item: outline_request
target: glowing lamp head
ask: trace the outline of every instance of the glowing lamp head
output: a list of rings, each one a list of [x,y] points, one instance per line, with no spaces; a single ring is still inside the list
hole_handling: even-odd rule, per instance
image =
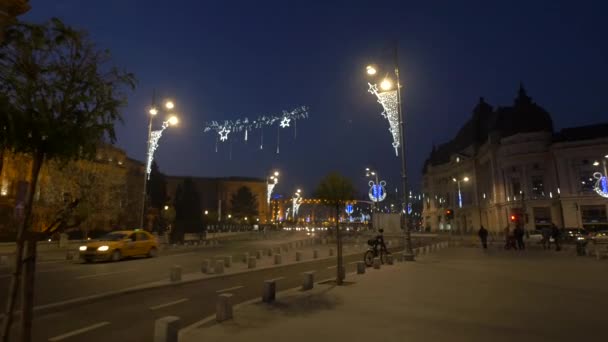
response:
[[[593,164],[593,166],[599,166],[600,162],[599,164],[599,161],[594,161]]]
[[[375,68],[371,65],[369,65],[366,67],[366,71],[368,75],[375,75],[377,72],[376,68]]]
[[[463,178],[464,182],[468,182],[470,180],[469,177],[465,177]]]
[[[158,114],[158,110],[154,107],[152,107],[151,109],[150,107],[149,114],[154,116]]]
[[[301,189],[297,189],[297,193],[301,193]]]
[[[457,182],[457,179],[456,178],[452,178],[453,182]]]
[[[166,204],[164,207],[164,210],[168,210],[169,208],[168,204],[167,206]]]
[[[209,210],[205,210],[204,213],[206,215],[208,215],[209,212],[207,211]]]
[[[608,159],[608,155],[607,153],[604,157],[607,159]]]
[[[275,177],[278,177],[279,176],[279,172],[277,171],[275,171],[274,174]]]
[[[386,78],[380,84],[381,89],[387,91],[392,89],[393,85],[392,81],[390,79]]]
[[[179,122],[178,118],[175,116],[171,116],[169,119],[169,124],[173,126],[177,125]]]
[[[174,108],[174,103],[171,101],[166,101],[165,106],[166,108],[170,110]]]

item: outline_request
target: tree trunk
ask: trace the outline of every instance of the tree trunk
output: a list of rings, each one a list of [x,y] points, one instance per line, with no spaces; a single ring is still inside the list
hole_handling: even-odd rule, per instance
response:
[[[336,281],[337,285],[343,285],[343,269],[342,246],[342,242],[340,228],[339,224],[340,206],[336,204],[336,229],[337,251],[337,274]]]
[[[25,216],[19,229],[17,235],[17,248],[15,258],[15,268],[8,297],[6,315],[2,331],[2,342],[9,342],[11,326],[15,309],[18,291],[23,265],[23,257],[26,238],[28,237],[27,230],[31,226],[32,216],[31,218],[34,197],[41,167],[44,160],[44,153],[38,152],[33,155],[33,160],[31,172],[31,176],[25,208]],[[34,280],[33,275],[27,278],[32,283],[23,283],[23,290],[30,290],[33,297],[33,282]],[[29,326],[31,328],[31,316],[29,316],[30,321]],[[23,302],[21,307],[24,307]]]
[[[33,317],[35,272],[36,262],[36,252],[37,242],[36,235],[32,234],[28,234],[26,245],[26,254],[24,262],[24,268],[21,298],[21,323],[20,334],[21,342],[30,342],[32,339],[31,332]]]

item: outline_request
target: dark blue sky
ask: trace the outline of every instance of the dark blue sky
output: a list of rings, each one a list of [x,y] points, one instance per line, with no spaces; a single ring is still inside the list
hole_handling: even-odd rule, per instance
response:
[[[55,16],[73,26],[88,30],[99,46],[111,50],[115,63],[135,73],[139,83],[123,113],[126,123],[118,128],[119,145],[135,158],[144,160],[147,111],[154,90],[175,100],[182,124],[166,132],[155,155],[162,171],[168,174],[206,176],[264,176],[277,167],[283,175],[278,191],[290,192],[298,186],[309,195],[322,175],[337,169],[353,179],[362,191],[366,191],[363,168],[375,165],[391,189],[398,185],[400,164],[393,151],[387,121],[380,116],[381,107],[367,91],[365,65],[370,62],[390,63],[392,41],[399,40],[408,151],[408,171],[414,187],[419,188],[422,164],[433,144],[444,142],[453,136],[470,114],[480,95],[493,105],[511,105],[521,79],[533,99],[552,114],[556,128],[608,121],[605,99],[608,93],[608,35],[607,6],[601,1],[476,1],[255,1],[62,0],[48,1],[32,0],[32,10],[22,19],[39,22]],[[249,144],[233,140],[231,161],[227,143],[215,154],[215,135],[202,132],[204,122],[280,112],[301,105],[310,106],[310,119],[298,122],[298,137],[294,140],[293,131],[282,130],[280,154],[276,155],[276,128],[264,130],[265,150],[259,151],[259,134],[251,134]]]

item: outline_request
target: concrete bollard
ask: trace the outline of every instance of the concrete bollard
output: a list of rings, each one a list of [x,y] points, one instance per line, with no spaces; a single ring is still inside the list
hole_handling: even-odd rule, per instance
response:
[[[276,285],[276,281],[274,280],[266,280],[264,282],[262,298],[262,301],[266,303],[270,303],[274,301],[275,299]]]
[[[224,260],[222,259],[217,259],[214,266],[214,273],[217,274],[223,274],[224,272]]]
[[[257,258],[252,256],[250,258],[249,256],[248,263],[248,267],[249,269],[256,268],[256,264]]]
[[[263,255],[263,251],[259,250],[256,252],[256,257],[257,259],[261,259]]]
[[[273,254],[273,249],[271,248],[270,247],[267,251],[267,256],[272,256]]]
[[[393,255],[389,254],[387,255],[386,256],[386,261],[388,265],[392,265],[394,264],[393,259]]]
[[[334,250],[335,249],[331,248],[329,250],[329,256],[333,256],[334,254]]]
[[[233,317],[232,303],[232,299],[233,295],[229,293],[224,293],[219,295],[218,295],[216,303],[216,321],[221,322],[232,319]]]
[[[154,342],[178,342],[178,332],[180,328],[181,323],[179,317],[173,316],[168,316],[157,319],[155,322],[154,333]]]
[[[240,260],[244,263],[248,263],[249,257],[249,253],[244,253],[242,256],[242,260]]]
[[[170,268],[170,281],[172,282],[176,282],[181,281],[182,268],[178,265],[175,265]]]
[[[223,257],[224,267],[229,268],[231,267],[232,263],[232,256],[225,256]]]
[[[301,261],[302,259],[302,252],[298,251],[295,254],[295,260],[297,261]]]
[[[365,271],[366,267],[364,262],[363,261],[359,261],[358,263],[357,261],[357,274],[365,274]]]
[[[282,262],[282,255],[280,254],[275,254],[274,257],[274,264],[277,265],[281,264]]]
[[[376,269],[380,269],[381,265],[381,261],[380,258],[376,257],[374,258],[373,259],[373,268]]]
[[[209,259],[204,259],[201,265],[201,272],[206,274],[209,273],[210,273],[211,268],[211,264]]]
[[[317,259],[319,254],[319,251],[317,250],[313,250],[313,259]]]
[[[314,286],[314,271],[308,271],[310,272],[305,272],[303,273],[303,277],[302,290],[309,290],[313,288]]]

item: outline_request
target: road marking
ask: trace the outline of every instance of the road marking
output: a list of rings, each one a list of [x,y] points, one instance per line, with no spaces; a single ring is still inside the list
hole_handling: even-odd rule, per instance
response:
[[[338,267],[334,265],[335,266],[330,266],[326,268],[328,269],[332,269]]]
[[[130,269],[130,270],[117,271],[113,272],[102,273],[89,275],[80,276],[75,278],[76,279],[85,279],[89,278],[100,277],[104,276],[117,274],[130,272],[135,271]]]
[[[185,302],[189,300],[188,298],[183,298],[178,300],[162,304],[150,307],[148,308],[151,310],[156,310],[162,308],[163,308],[181,303]]]
[[[276,277],[278,278],[270,279],[272,281],[277,281],[287,279],[284,277]]]
[[[230,291],[240,289],[245,287],[241,285],[237,286],[224,289],[218,290],[217,289],[216,293],[220,293]]]
[[[84,333],[110,324],[110,322],[105,321],[107,322],[102,322],[95,324],[79,329],[60,335],[47,339],[51,342],[60,341],[70,337]]]
[[[351,264],[356,264],[360,261],[355,261],[347,263],[350,265]]]

